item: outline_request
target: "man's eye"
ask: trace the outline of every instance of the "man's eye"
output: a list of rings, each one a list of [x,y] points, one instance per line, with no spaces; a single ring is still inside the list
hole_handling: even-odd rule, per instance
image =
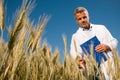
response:
[[[78,18],[78,20],[81,20],[81,18]]]
[[[84,19],[88,17],[84,16],[83,19]]]

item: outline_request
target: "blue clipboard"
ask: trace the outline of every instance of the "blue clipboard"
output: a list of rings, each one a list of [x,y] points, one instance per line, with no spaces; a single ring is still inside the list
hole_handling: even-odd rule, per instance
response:
[[[90,46],[93,45],[94,57],[96,61],[98,64],[99,67],[103,58],[104,62],[105,61],[107,60],[106,55],[105,57],[104,53],[102,53],[96,52],[95,47],[100,44],[100,42],[96,36],[90,39],[84,43],[80,45],[81,49],[82,47],[83,53],[88,54],[90,54]]]

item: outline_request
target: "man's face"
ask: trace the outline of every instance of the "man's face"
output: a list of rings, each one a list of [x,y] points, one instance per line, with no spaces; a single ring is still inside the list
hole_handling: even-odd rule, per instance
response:
[[[77,22],[82,28],[89,29],[89,19],[88,15],[85,11],[81,13],[76,13],[75,16]]]

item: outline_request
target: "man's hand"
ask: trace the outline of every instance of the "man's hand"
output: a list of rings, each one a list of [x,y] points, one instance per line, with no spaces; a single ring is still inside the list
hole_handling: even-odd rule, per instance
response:
[[[95,50],[98,52],[105,52],[111,50],[109,46],[104,44],[99,44],[98,47],[97,45]]]
[[[85,60],[81,58],[80,58],[78,55],[76,59],[79,69],[85,69],[86,65],[86,64]]]

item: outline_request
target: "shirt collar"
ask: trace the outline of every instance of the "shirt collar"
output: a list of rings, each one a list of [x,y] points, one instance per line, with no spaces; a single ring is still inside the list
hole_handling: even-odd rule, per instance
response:
[[[83,31],[91,31],[92,29],[92,27],[90,23],[90,28],[88,29],[82,28]]]

